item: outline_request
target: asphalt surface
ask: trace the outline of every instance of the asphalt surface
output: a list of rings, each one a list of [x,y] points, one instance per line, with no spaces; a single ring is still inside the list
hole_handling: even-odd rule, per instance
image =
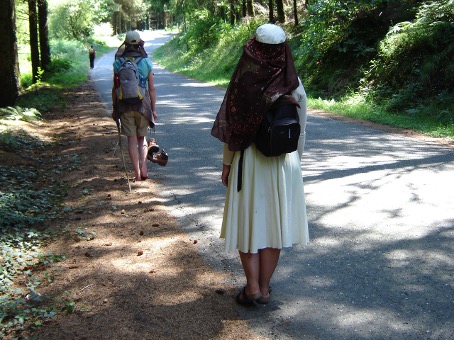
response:
[[[237,307],[241,317],[249,320],[252,329],[259,335],[274,339],[454,339],[454,148],[423,139],[410,137],[318,115],[309,110],[306,149],[301,166],[304,179],[311,241],[305,248],[284,249],[272,283],[272,300],[269,305],[256,308]],[[158,123],[156,129],[157,143],[169,153],[169,163],[164,167],[149,163],[149,174],[158,182],[159,196],[191,238],[197,239],[200,252],[216,270],[231,272],[230,284],[241,287],[245,282],[237,254],[225,254],[219,235],[225,191],[220,181],[222,144],[210,135],[211,127],[226,90],[171,73],[154,64],[157,99]],[[97,59],[91,78],[107,108],[111,107],[110,93],[112,74],[113,52]],[[169,39],[170,35],[157,31],[143,36],[149,53]]]

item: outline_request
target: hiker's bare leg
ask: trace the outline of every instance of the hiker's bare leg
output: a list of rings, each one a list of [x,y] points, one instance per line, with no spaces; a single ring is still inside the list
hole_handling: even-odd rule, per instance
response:
[[[140,137],[141,136],[137,137],[137,139],[138,143],[139,159],[141,165],[140,168],[141,169],[140,174],[142,179],[146,179],[148,177],[147,166],[147,161],[146,163],[147,158],[147,154],[148,150],[147,146],[146,139],[144,136]]]
[[[262,295],[265,297],[269,296],[270,282],[271,278],[277,266],[279,260],[280,254],[280,249],[272,248],[259,249],[260,266],[259,273],[259,284]]]
[[[260,259],[258,253],[247,253],[239,252],[240,258],[243,268],[247,280],[246,293],[248,295],[252,295],[256,294],[260,292],[259,281]]]
[[[139,159],[138,142],[138,137],[136,136],[128,136],[128,150],[131,162],[133,166],[135,175],[135,180],[140,182],[141,178]]]

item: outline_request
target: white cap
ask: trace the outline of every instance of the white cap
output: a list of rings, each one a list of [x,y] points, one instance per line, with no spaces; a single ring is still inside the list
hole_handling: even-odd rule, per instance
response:
[[[286,38],[286,34],[282,28],[276,25],[272,24],[263,24],[256,29],[255,37],[257,41],[267,44],[279,44],[285,42]]]
[[[133,45],[138,45],[141,40],[139,33],[136,31],[129,31],[126,33],[125,42],[126,44]]]

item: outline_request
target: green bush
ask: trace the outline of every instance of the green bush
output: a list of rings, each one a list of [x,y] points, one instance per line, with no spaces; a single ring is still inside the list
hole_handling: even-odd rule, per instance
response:
[[[343,1],[326,0],[313,3],[302,23],[302,33],[294,39],[292,46],[299,75],[303,78],[309,95],[326,99],[344,100],[351,93],[359,94],[372,104],[381,107],[388,112],[423,118],[428,116],[441,124],[453,124],[454,104],[451,100],[454,92],[454,44],[454,8],[452,0],[430,1],[407,0],[399,2],[388,0]]]
[[[53,6],[49,20],[50,30],[51,35],[55,38],[82,39],[89,37],[93,33],[97,18],[96,16],[96,12],[93,7],[93,3],[89,1],[79,0],[68,0],[64,1],[60,1]]]
[[[68,57],[60,58],[55,57],[52,60],[48,71],[51,73],[55,73],[62,72],[66,71],[70,69],[72,65],[71,61]]]
[[[194,27],[190,27],[186,32],[181,33],[164,46],[157,49],[154,56],[159,62],[163,66],[191,77],[195,77],[201,80],[215,83],[221,85],[226,85],[230,79],[236,65],[242,52],[242,47],[245,43],[253,34],[257,26],[264,22],[264,19],[252,20],[248,25],[240,25],[233,27],[220,21],[213,23],[211,18],[207,17],[206,21],[200,22]],[[197,35],[204,29],[210,29],[214,36],[210,41]]]
[[[444,123],[450,124],[454,123],[454,103],[451,99],[454,93],[454,44],[454,7],[451,0],[444,0],[430,2],[421,6],[414,21],[400,23],[392,27],[387,35],[380,43],[378,56],[371,63],[371,70],[367,72],[365,86],[372,88],[368,96],[375,101],[384,104],[388,110],[410,114],[429,114]],[[431,112],[424,107],[431,107]]]
[[[372,27],[363,23],[368,15],[374,8],[374,1],[346,1],[342,2],[336,1],[320,1],[309,5],[308,14],[302,21],[302,35],[297,38],[300,44],[294,47],[295,64],[298,71],[313,94],[329,96],[338,95],[342,96],[349,90],[346,84],[350,83],[353,76],[358,74],[358,59],[362,59],[374,52],[373,45],[367,33]],[[358,35],[365,31],[365,35]]]
[[[21,107],[31,107],[37,109],[39,112],[44,113],[51,110],[60,109],[66,106],[66,103],[63,95],[59,89],[55,87],[41,85],[36,88],[32,87],[26,90],[21,94],[17,100],[16,104]]]
[[[184,35],[180,36],[180,45],[185,46],[187,51],[192,55],[199,53],[205,49],[216,44],[219,38],[219,34],[217,34],[218,29],[217,29],[220,24],[220,20],[211,15],[207,10],[198,10],[188,17],[188,29]]]

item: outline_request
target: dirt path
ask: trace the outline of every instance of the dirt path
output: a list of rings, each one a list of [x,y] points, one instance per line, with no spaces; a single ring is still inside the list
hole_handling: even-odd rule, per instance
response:
[[[86,84],[71,93],[70,105],[62,112],[54,113],[46,125],[47,133],[58,137],[67,146],[61,153],[77,154],[80,161],[79,169],[63,175],[63,180],[69,187],[69,193],[65,200],[64,218],[52,227],[58,230],[64,230],[64,235],[49,246],[52,252],[66,255],[65,260],[52,266],[48,273],[49,283],[42,288],[41,294],[50,295],[52,300],[66,306],[66,310],[32,334],[38,339],[257,339],[249,332],[247,322],[239,319],[234,300],[234,296],[238,287],[230,287],[225,284],[227,274],[213,271],[198,254],[196,240],[184,233],[170,216],[154,192],[153,169],[149,174],[150,179],[143,182],[131,183],[131,192],[129,192],[120,152],[116,146],[118,141],[116,126],[106,113],[91,85]],[[124,138],[123,150],[130,179],[132,175]]]

